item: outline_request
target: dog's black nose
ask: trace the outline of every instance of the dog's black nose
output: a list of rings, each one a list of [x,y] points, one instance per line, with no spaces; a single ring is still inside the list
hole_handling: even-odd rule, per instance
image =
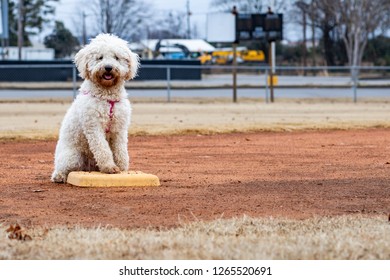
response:
[[[105,69],[107,72],[111,72],[112,68],[113,69],[111,65],[107,65],[106,64]]]

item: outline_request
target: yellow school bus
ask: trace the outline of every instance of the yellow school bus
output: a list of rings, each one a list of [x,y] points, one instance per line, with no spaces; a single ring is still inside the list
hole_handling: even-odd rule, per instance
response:
[[[263,51],[259,50],[243,50],[245,51],[241,51],[241,58],[242,58],[244,62],[261,62],[265,61],[265,56]]]
[[[239,50],[241,51],[236,51],[237,58],[237,62],[239,63],[252,62],[261,62],[265,61],[265,56],[263,51],[259,50]],[[212,52],[212,63],[221,65],[228,64],[232,63],[233,59],[233,51],[227,50],[220,50]]]

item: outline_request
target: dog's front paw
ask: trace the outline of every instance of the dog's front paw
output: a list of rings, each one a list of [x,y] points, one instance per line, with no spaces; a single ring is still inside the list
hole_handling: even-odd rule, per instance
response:
[[[51,181],[57,183],[65,183],[67,178],[67,176],[61,172],[54,171],[51,178]]]
[[[111,174],[120,173],[120,168],[115,165],[113,166],[109,166],[101,168],[100,171],[103,173]]]

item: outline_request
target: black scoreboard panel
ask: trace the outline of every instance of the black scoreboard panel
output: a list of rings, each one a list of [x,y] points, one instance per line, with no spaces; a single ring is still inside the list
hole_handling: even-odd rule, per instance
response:
[[[237,41],[260,40],[274,41],[278,40],[282,40],[283,36],[283,14],[242,14],[238,13],[236,17],[236,37]]]

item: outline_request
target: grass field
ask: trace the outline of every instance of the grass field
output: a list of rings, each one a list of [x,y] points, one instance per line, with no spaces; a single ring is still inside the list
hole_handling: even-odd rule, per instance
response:
[[[302,259],[327,260],[332,259],[339,260],[350,259],[354,260],[365,259],[386,260],[390,259],[390,224],[386,217],[382,216],[374,217],[356,216],[320,217],[302,220],[297,220],[278,218],[252,218],[246,217],[231,219],[221,219],[210,222],[204,222],[200,221],[184,225],[178,228],[167,230],[140,229],[136,230],[121,230],[113,228],[101,228],[89,229],[77,227],[73,228],[59,227],[49,229],[39,228],[27,230],[23,233],[31,236],[32,241],[18,241],[8,239],[4,233],[0,239],[0,259],[234,259]],[[7,227],[3,225],[0,230],[5,231]]]

